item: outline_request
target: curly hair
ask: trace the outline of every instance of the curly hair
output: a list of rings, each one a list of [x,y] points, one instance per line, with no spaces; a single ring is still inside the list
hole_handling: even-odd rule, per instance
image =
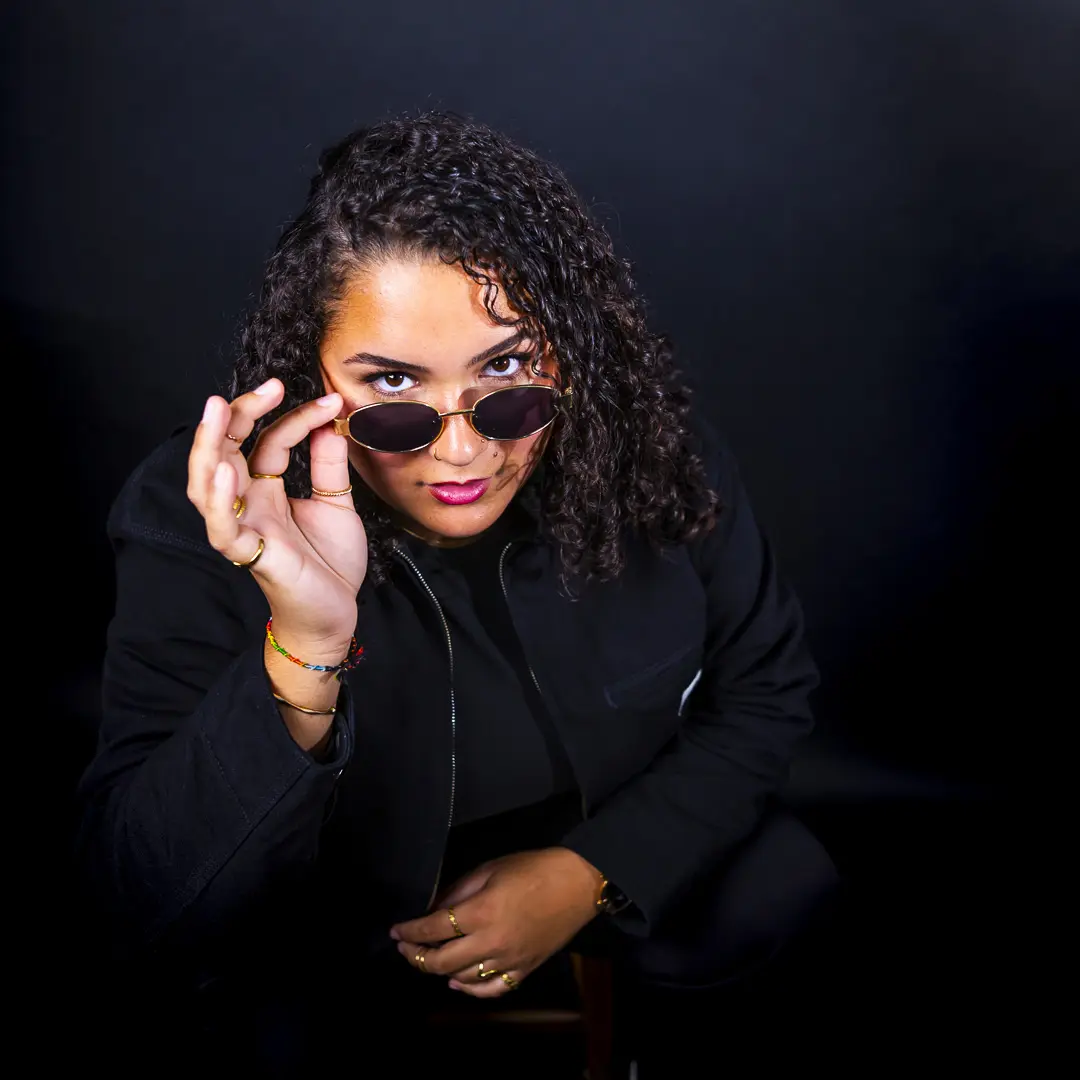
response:
[[[690,393],[674,366],[669,342],[649,331],[629,263],[615,256],[611,240],[558,169],[489,127],[448,112],[395,118],[355,132],[323,153],[303,211],[283,234],[267,265],[259,303],[244,325],[230,393],[235,397],[276,375],[286,386],[283,404],[259,425],[325,392],[319,368],[319,349],[350,275],[387,257],[429,255],[458,266],[484,286],[484,304],[493,321],[522,327],[556,356],[561,379],[573,387],[572,406],[556,420],[540,467],[527,483],[537,485],[542,519],[561,556],[561,581],[616,578],[624,566],[627,534],[642,533],[655,548],[687,541],[713,526],[719,501],[708,483],[689,423]],[[386,506],[361,484],[355,495],[369,538],[369,572],[376,584],[386,578],[391,538],[397,531]],[[306,443],[295,449],[287,481],[290,495],[309,495],[310,475]],[[494,306],[499,287],[517,316],[498,317]]]

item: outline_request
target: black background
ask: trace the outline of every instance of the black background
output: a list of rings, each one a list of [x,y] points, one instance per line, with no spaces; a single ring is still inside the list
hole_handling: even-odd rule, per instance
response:
[[[671,335],[704,409],[734,445],[757,510],[803,600],[825,682],[817,700],[820,754],[799,774],[842,863],[879,867],[880,891],[919,895],[921,959],[950,944],[1000,881],[1001,832],[1056,752],[1069,659],[1057,646],[1071,627],[1064,592],[1076,562],[1064,525],[1076,488],[1069,462],[1080,324],[1080,5],[1074,0],[599,2],[485,5],[189,0],[183,4],[36,2],[9,6],[3,17],[4,166],[2,282],[10,420],[36,417],[34,438],[8,446],[8,480],[19,481],[19,453],[63,499],[63,591],[51,562],[35,586],[57,651],[77,618],[78,638],[54,683],[52,741],[62,747],[46,799],[64,803],[92,739],[96,675],[113,587],[103,516],[126,473],[177,424],[192,420],[228,371],[235,328],[282,226],[300,207],[319,148],[351,129],[402,109],[453,108],[500,127],[561,165],[635,264],[659,328]],[[1012,948],[1016,924],[994,924],[993,960],[974,939],[945,968],[970,988]],[[875,834],[842,823],[883,802],[893,807]],[[974,856],[957,864],[956,847],[917,857],[942,830]],[[901,963],[897,945],[881,963]]]

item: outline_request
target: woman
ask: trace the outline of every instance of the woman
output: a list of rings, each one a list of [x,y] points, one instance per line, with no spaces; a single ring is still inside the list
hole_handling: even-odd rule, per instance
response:
[[[811,726],[806,697],[816,682],[796,600],[779,579],[729,456],[695,417],[665,343],[648,330],[629,270],[558,171],[487,127],[436,114],[387,122],[354,134],[324,155],[305,208],[270,258],[260,304],[247,326],[229,400],[211,396],[196,430],[179,432],[137,469],[116,503],[108,525],[117,551],[118,607],[110,630],[100,748],[83,782],[85,859],[118,926],[173,983],[202,986],[234,1048],[283,1065],[338,1053],[326,1025],[374,986],[389,1016],[412,1015],[409,996],[447,990],[487,999],[513,992],[570,942],[608,950],[639,980],[672,987],[717,986],[776,951],[831,885],[832,864],[805,829],[769,806],[797,741]]]

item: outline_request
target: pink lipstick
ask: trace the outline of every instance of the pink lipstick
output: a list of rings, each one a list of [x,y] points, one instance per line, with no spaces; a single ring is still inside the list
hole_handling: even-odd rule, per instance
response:
[[[445,483],[428,485],[431,494],[442,502],[451,505],[464,505],[478,500],[487,490],[490,478],[486,478],[465,483]]]

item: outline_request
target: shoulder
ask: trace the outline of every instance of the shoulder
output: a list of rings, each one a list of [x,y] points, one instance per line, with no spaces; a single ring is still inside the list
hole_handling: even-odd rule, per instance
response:
[[[727,442],[721,433],[699,410],[694,409],[690,418],[690,448],[701,460],[704,469],[707,485],[721,498],[721,514],[725,498],[725,493],[729,492],[737,470],[735,461]]]
[[[194,435],[194,427],[188,426],[176,431],[145,458],[135,469],[125,483],[113,505],[108,518],[107,530],[111,540],[137,539],[200,552],[212,551],[206,537],[205,525],[201,515],[187,497],[187,463]]]
[[[712,524],[688,543],[687,549],[691,561],[702,578],[711,578],[721,565],[753,577],[762,541],[747,494],[743,485],[737,460],[722,432],[696,411],[691,418],[692,450],[701,460],[707,486],[716,496],[717,504]]]

